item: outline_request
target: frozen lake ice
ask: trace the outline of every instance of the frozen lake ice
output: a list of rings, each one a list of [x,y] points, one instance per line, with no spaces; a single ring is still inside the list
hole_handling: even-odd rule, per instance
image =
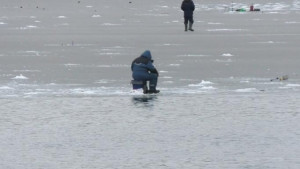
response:
[[[68,2],[52,1],[44,1],[36,2],[3,0],[0,10],[0,111],[1,115],[0,122],[0,168],[28,169],[87,168],[167,168],[212,168],[254,169],[259,168],[287,168],[296,169],[300,167],[299,97],[300,85],[299,70],[300,2],[296,0],[280,1],[253,1],[255,8],[260,8],[262,12],[235,12],[230,9],[244,8],[248,11],[250,4],[243,1],[229,2],[220,0],[211,2],[196,1],[194,32],[184,32],[180,7],[180,1],[163,0],[159,1],[124,1],[92,0]],[[158,86],[162,93],[156,95],[144,95],[139,92],[133,92],[129,83],[131,79],[130,65],[132,60],[147,49],[151,51],[160,74]],[[271,80],[288,74],[289,79],[283,81]]]

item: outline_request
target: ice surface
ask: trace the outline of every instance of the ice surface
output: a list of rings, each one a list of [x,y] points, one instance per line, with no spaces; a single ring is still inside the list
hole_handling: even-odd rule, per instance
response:
[[[299,70],[300,2],[296,0],[274,1],[263,0],[250,2],[239,1],[195,1],[194,32],[184,32],[183,14],[180,8],[181,1],[168,0],[152,1],[98,0],[72,1],[47,0],[35,1],[22,1],[2,0],[0,10],[0,115],[0,168],[31,169],[86,168],[159,169],[212,169],[221,168],[240,169],[265,168],[280,169],[285,168],[296,169],[300,168],[299,97],[300,85]],[[133,91],[130,84],[131,76],[130,63],[146,49],[151,50],[155,65],[159,71],[158,88],[162,92],[156,95],[144,95],[141,90]],[[289,74],[289,79],[284,81],[271,81],[269,80]],[[251,2],[261,12],[248,12]],[[247,12],[235,12],[239,8],[245,8]]]
[[[8,99],[2,99],[1,113],[3,117],[1,121],[1,155],[2,162],[0,166],[6,168],[77,168],[81,166],[88,168],[146,168],[240,168],[291,168],[295,169],[299,167],[299,107],[296,106],[300,98],[296,95],[290,94],[289,105],[295,106],[287,106],[282,104],[283,99],[281,94],[253,94],[219,95],[203,93],[199,94],[168,96],[133,94],[127,97],[85,97],[81,98],[71,97],[54,97],[46,99],[17,99],[12,102]]]

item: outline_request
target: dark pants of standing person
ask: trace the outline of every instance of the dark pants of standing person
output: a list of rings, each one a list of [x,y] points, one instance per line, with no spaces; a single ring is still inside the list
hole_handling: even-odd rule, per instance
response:
[[[193,31],[192,26],[194,22],[192,15],[191,17],[184,17],[185,31],[187,31],[187,29],[191,30],[192,31]],[[188,22],[189,23],[189,29],[188,27]]]
[[[193,17],[184,17],[184,24],[188,24],[188,22],[192,23],[193,25],[194,22]]]

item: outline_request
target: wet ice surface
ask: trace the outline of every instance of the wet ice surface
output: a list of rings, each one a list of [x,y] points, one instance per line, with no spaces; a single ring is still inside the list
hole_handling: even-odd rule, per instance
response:
[[[1,36],[0,65],[0,160],[0,168],[127,168],[266,168],[289,168],[296,169],[300,167],[299,98],[300,85],[299,70],[299,1],[257,2],[254,8],[260,8],[263,12],[232,12],[230,8],[250,8],[244,1],[232,3],[220,1],[212,3],[196,2],[194,32],[184,32],[179,4],[174,1],[147,2],[107,1],[62,2],[58,7],[54,1],[34,2],[20,4],[5,0],[0,11],[0,32]],[[131,79],[130,65],[132,60],[147,49],[151,51],[160,74],[158,86],[162,93],[156,95],[144,95],[139,91],[132,91],[129,83]],[[282,81],[269,81],[288,74],[290,79]]]
[[[299,114],[300,110],[298,104],[300,95],[293,93],[286,94],[244,93],[236,94],[196,94],[165,96],[157,95],[149,95],[93,97],[59,97],[18,99],[1,99],[1,152],[0,156],[2,160],[1,167],[6,168],[139,168],[276,168],[299,168]]]

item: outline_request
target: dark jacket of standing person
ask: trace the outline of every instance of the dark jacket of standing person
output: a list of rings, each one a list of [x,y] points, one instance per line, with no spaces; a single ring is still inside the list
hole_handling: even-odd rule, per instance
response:
[[[195,6],[192,0],[183,0],[181,7],[181,8],[184,12],[184,17],[193,17],[193,13],[195,9]]]
[[[194,31],[192,27],[194,22],[193,17],[193,13],[195,9],[195,6],[192,0],[183,0],[181,7],[181,8],[184,12],[184,19],[185,31],[190,30],[190,31]],[[188,22],[189,24],[189,29],[188,26]]]
[[[151,53],[149,50],[147,50],[141,54],[142,55],[135,59],[134,59],[131,65],[132,75],[132,76],[134,80],[143,81],[148,81],[149,79],[150,85],[150,91],[156,92],[157,79],[159,75],[158,71],[157,70],[153,64]]]

